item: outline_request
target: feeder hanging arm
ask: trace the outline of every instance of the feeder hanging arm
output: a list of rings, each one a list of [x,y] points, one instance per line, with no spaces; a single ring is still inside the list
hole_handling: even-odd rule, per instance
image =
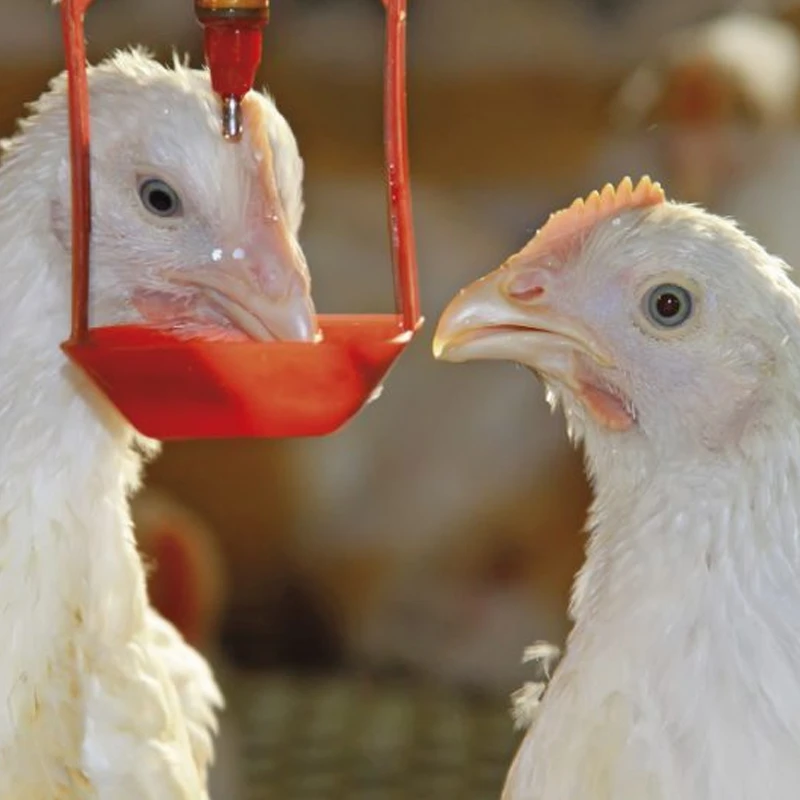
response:
[[[162,440],[245,437],[282,437],[326,435],[340,428],[368,402],[422,324],[410,193],[407,136],[405,58],[406,0],[386,0],[386,47],[384,69],[384,140],[391,261],[394,275],[396,314],[317,315],[321,342],[224,342],[195,337],[187,340],[176,333],[139,324],[89,326],[91,204],[89,99],[84,38],[84,15],[92,0],[62,0],[61,7],[67,67],[72,198],[72,321],[70,338],[61,348],[130,423],[144,436]],[[238,99],[251,88],[261,51],[261,38],[269,7],[267,0],[194,0],[206,16],[206,49],[212,71],[213,88],[222,91],[222,132],[236,145]],[[248,32],[244,38],[236,33],[238,27]],[[216,25],[221,33],[209,33]]]

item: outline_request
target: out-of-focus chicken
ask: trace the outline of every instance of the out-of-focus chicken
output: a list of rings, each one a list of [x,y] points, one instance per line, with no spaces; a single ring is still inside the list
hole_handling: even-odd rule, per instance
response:
[[[654,52],[626,80],[612,103],[612,136],[595,169],[602,179],[623,169],[646,171],[668,181],[674,195],[687,202],[698,202],[718,210],[742,182],[760,174],[775,158],[786,135],[794,135],[800,97],[800,40],[790,25],[763,15],[737,12],[662,37]]]
[[[0,176],[0,310],[6,333],[0,340],[0,538],[5,569],[0,580],[0,633],[5,647],[0,676],[0,795],[31,800],[91,796],[105,800],[196,800],[206,797],[206,774],[220,695],[205,660],[148,604],[144,572],[131,531],[128,495],[138,487],[142,454],[154,455],[158,443],[143,441],[69,361],[59,346],[70,333],[71,240],[69,146],[65,75],[61,75],[35,105],[19,132],[4,144]],[[301,188],[302,165],[291,130],[268,97],[252,92],[243,103],[247,132],[239,146],[224,141],[219,133],[219,104],[205,72],[163,67],[139,52],[122,53],[88,70],[92,121],[91,320],[96,325],[135,323],[167,327],[187,336],[310,339],[317,331],[306,264],[295,239],[302,211]]]
[[[800,553],[797,546],[800,503],[800,292],[787,277],[786,266],[730,222],[692,206],[666,202],[660,188],[644,178],[636,187],[627,178],[616,190],[609,185],[553,217],[529,243],[501,267],[460,292],[441,316],[433,351],[446,360],[501,359],[524,363],[549,387],[551,402],[563,404],[572,436],[583,441],[595,492],[586,561],[575,583],[571,608],[574,624],[566,650],[539,705],[540,689],[521,694],[522,714],[533,723],[512,766],[503,797],[513,800],[606,800],[613,798],[715,800],[795,797],[800,779]]]
[[[748,14],[734,14],[666,38],[652,58],[631,75],[616,99],[615,113],[616,127],[591,173],[601,180],[621,171],[637,170],[659,176],[681,200],[701,203],[717,214],[733,217],[768,250],[792,264],[800,264],[800,235],[793,211],[800,197],[800,41],[793,26],[772,19]]]

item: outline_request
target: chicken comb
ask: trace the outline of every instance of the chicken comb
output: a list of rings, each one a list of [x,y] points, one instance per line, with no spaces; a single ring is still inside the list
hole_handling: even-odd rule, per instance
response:
[[[644,175],[635,187],[630,177],[623,178],[616,188],[610,183],[606,184],[601,191],[594,190],[585,198],[577,198],[569,207],[552,213],[546,222],[521,252],[521,256],[529,257],[533,255],[558,254],[564,257],[580,240],[582,236],[600,222],[626,210],[642,209],[665,202],[666,198],[661,185]]]

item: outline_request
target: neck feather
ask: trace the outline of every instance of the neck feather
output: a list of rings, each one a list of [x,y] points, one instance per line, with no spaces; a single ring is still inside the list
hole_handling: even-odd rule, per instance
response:
[[[684,618],[699,619],[707,612],[709,622],[721,608],[723,615],[738,607],[756,624],[768,623],[773,628],[792,628],[791,635],[800,642],[800,531],[800,426],[778,422],[798,418],[795,408],[789,414],[773,413],[776,425],[762,427],[738,447],[690,463],[658,459],[642,460],[637,469],[600,470],[595,482],[595,499],[589,518],[590,536],[586,562],[576,581],[571,610],[577,628],[596,626],[600,615],[657,635]],[[774,609],[792,607],[796,610],[779,617]]]
[[[143,624],[146,601],[144,575],[132,534],[126,497],[138,483],[141,459],[134,446],[134,432],[79,371],[69,363],[59,346],[69,332],[69,260],[50,230],[46,189],[40,184],[35,192],[16,172],[14,163],[0,167],[0,314],[5,332],[0,338],[0,443],[0,636],[5,652],[0,664],[0,692],[9,702],[0,705],[0,744],[31,734],[31,753],[40,752],[60,734],[52,725],[75,727],[73,741],[79,743],[83,714],[79,688],[89,654],[124,645]],[[19,727],[23,719],[40,720],[40,724]]]

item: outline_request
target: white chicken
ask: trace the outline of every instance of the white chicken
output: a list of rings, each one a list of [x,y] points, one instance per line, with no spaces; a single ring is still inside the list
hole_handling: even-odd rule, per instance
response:
[[[621,164],[625,172],[635,168],[667,180],[675,196],[684,201],[698,202],[718,213],[728,214],[722,206],[741,184],[757,178],[775,161],[784,162],[784,138],[797,139],[795,128],[800,97],[800,40],[791,25],[764,15],[738,11],[665,35],[656,43],[650,56],[625,80],[612,104],[613,134],[602,150],[594,171],[598,176],[617,173]],[[754,234],[748,218],[735,216]],[[775,176],[765,174],[761,183],[767,185]]]
[[[787,278],[786,267],[731,222],[688,205],[666,202],[659,186],[644,178],[635,188],[626,178],[616,190],[610,186],[551,218],[534,239],[497,270],[462,291],[444,311],[435,337],[435,353],[446,360],[511,359],[531,367],[549,387],[553,403],[562,401],[573,437],[582,440],[595,491],[586,561],[575,583],[571,608],[574,624],[566,650],[538,707],[536,693],[523,694],[523,713],[533,721],[511,768],[503,796],[509,800],[791,800],[800,784],[800,524],[800,290]]]
[[[65,78],[62,74],[36,104],[18,134],[4,143],[0,177],[0,311],[7,331],[0,343],[0,437],[4,445],[0,476],[0,635],[5,649],[0,671],[0,796],[13,800],[52,800],[57,797],[127,800],[195,800],[207,797],[205,783],[219,693],[206,664],[148,604],[143,567],[132,535],[127,497],[138,485],[142,456],[157,452],[157,443],[143,441],[65,357],[60,348],[70,329],[70,193]],[[311,339],[317,333],[307,268],[295,239],[302,215],[302,165],[291,130],[268,97],[252,92],[245,100],[246,138],[236,146],[220,136],[219,105],[205,72],[164,67],[138,52],[125,52],[89,69],[92,122],[92,289],[90,313],[93,324],[142,323],[172,327],[187,336]]]

